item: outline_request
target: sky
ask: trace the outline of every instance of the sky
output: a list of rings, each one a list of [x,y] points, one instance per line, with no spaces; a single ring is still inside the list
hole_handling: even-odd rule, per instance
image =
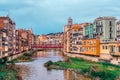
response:
[[[119,21],[120,19],[120,0],[0,0],[0,16],[5,16],[7,15],[16,23],[16,27],[17,29],[20,28],[28,29],[32,27],[33,31],[33,33],[38,35],[45,34],[49,33],[62,32],[63,30],[64,25],[67,24],[67,20],[70,16],[73,20],[73,23],[80,23],[89,22],[93,22],[95,18],[102,16],[111,16],[116,17]]]

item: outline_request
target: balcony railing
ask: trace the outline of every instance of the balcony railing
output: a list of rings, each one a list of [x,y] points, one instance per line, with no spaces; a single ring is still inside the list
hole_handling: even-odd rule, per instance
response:
[[[116,52],[110,51],[110,54],[115,57],[119,57],[120,55],[120,54],[116,54]]]
[[[103,27],[103,25],[101,24],[96,24],[97,27]]]
[[[6,41],[7,40],[6,37],[2,37],[2,41]]]
[[[7,30],[5,29],[1,29],[2,32],[7,32]]]

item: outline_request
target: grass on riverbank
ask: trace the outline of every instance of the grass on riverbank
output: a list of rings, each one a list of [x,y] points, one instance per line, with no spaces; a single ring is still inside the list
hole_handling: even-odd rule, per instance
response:
[[[24,54],[15,59],[11,61],[8,61],[8,57],[6,57],[2,59],[0,59],[0,80],[17,80],[15,79],[21,80],[21,76],[18,75],[18,73],[19,69],[16,67],[15,63],[18,62],[26,62],[34,60],[32,58],[32,56],[34,52],[34,50],[32,50],[30,51],[22,53]]]
[[[24,54],[20,56],[16,59],[12,60],[15,62],[29,62],[34,60],[32,58],[33,54],[32,52],[25,52]]]
[[[17,71],[15,67],[15,64],[7,63],[7,57],[4,59],[0,59],[0,80],[16,80],[17,75]],[[4,61],[3,62],[3,60],[4,60]]]
[[[48,61],[49,62],[45,63],[45,65],[47,68],[62,69],[71,69],[76,71],[84,75],[86,75],[92,79],[99,78],[101,80],[114,80],[120,76],[120,66],[113,65],[108,63],[101,63],[97,62],[96,64],[96,62],[86,61],[82,59],[70,58],[66,61],[60,61],[56,62]]]

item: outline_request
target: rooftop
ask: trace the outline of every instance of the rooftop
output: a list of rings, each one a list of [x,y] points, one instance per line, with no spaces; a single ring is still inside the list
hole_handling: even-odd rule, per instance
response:
[[[99,17],[94,20],[94,22],[102,20],[116,20],[116,18],[114,17],[106,16],[102,16],[104,17]]]

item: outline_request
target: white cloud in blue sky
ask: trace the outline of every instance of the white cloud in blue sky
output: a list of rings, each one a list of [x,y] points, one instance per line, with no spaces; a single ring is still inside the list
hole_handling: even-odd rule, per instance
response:
[[[63,27],[67,22],[68,17],[71,16],[73,19],[75,24],[76,23],[89,22],[93,22],[94,19],[100,16],[114,16],[118,19],[120,19],[120,0],[0,0],[0,15],[7,15],[9,12],[9,16],[16,22],[16,27],[19,28],[25,28],[27,29],[31,27],[32,26],[34,33],[39,34],[45,33],[58,32],[63,30]]]

